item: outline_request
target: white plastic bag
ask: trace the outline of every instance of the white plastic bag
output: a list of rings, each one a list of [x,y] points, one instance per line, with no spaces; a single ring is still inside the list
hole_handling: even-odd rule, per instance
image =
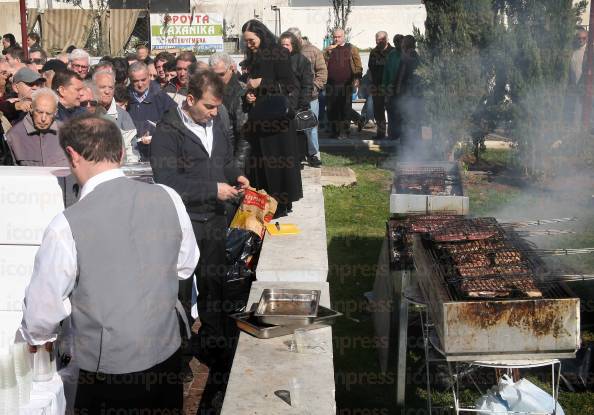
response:
[[[508,410],[506,404],[496,393],[496,388],[494,387],[493,389],[488,391],[485,395],[481,396],[475,403],[476,409],[479,409],[478,415],[486,415],[496,413],[506,414]]]
[[[508,411],[513,412],[532,413],[552,413],[555,406],[554,401],[552,396],[526,379],[522,379],[515,383],[505,374],[500,380],[497,386],[490,391],[476,402],[476,409],[485,411],[478,414],[485,415],[493,412],[504,414]],[[557,402],[556,409],[556,415],[564,415],[564,411]]]
[[[522,379],[514,384],[514,388],[519,392],[519,399],[514,405],[510,405],[510,409],[520,412],[522,411],[527,412],[533,411],[536,412],[552,412],[555,408],[555,404],[552,396],[528,380],[526,379]],[[556,409],[556,415],[564,415],[564,411],[557,402]]]

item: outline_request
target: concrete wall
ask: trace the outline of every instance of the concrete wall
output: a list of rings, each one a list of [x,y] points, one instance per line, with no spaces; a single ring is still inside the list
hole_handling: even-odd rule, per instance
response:
[[[351,28],[349,39],[350,42],[360,48],[375,47],[375,32],[382,30],[387,32],[390,39],[396,34],[412,34],[414,25],[424,32],[424,24],[426,17],[426,11],[424,5],[396,5],[388,6],[353,7],[348,23]],[[281,22],[283,30],[291,26],[298,26],[303,35],[307,36],[314,45],[322,47],[328,20],[328,7],[281,7]]]

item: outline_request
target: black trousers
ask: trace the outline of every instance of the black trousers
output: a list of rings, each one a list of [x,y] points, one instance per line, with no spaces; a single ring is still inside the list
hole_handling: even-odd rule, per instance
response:
[[[326,89],[326,105],[328,122],[333,134],[344,135],[344,134],[348,135],[350,131],[350,124],[352,109],[352,93],[353,89],[351,85],[328,85]]]
[[[192,337],[192,349],[199,360],[209,367],[209,377],[201,400],[200,413],[213,413],[213,401],[224,395],[239,333],[235,323],[228,315],[233,309],[234,303],[225,299],[225,278],[227,271],[225,255],[225,247],[227,227],[227,218],[223,215],[217,215],[206,222],[192,221],[194,231],[200,251],[200,260],[196,271],[198,291],[198,310],[201,326],[197,335]]]
[[[377,135],[383,138],[386,134],[386,118],[385,114],[386,110],[385,100],[385,96],[378,92],[373,95],[373,105],[374,117],[376,122],[377,130]],[[375,86],[374,88],[379,89],[379,86]]]
[[[170,357],[161,363],[143,371],[125,374],[98,374],[80,369],[75,405],[75,414],[96,415],[118,414],[125,415],[145,414],[150,415],[183,415],[183,383],[180,376],[181,362],[181,353],[179,349]]]

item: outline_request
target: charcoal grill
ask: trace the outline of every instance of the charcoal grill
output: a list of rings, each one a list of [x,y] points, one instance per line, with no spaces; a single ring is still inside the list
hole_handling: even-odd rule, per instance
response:
[[[478,223],[484,224],[486,229],[495,230],[496,234],[479,241],[469,241],[461,235],[458,242],[438,242],[436,237],[450,232],[450,237],[460,229],[474,229],[454,224],[450,230],[413,235],[413,255],[419,285],[427,301],[427,305],[446,357],[447,361],[492,360],[513,360],[525,358],[549,359],[574,357],[580,342],[580,303],[563,283],[550,278],[545,265],[530,245],[512,230],[498,225],[490,219],[480,219]],[[448,244],[460,248],[469,245],[472,253],[487,253],[493,258],[499,252],[514,249],[520,254],[518,262],[526,272],[514,272],[509,274],[483,275],[470,280],[487,287],[483,297],[473,298],[463,288],[462,282],[469,281],[461,276],[445,252]],[[509,290],[503,299],[489,291],[489,283],[501,287],[511,286],[519,281],[524,290]],[[526,290],[526,281],[530,281],[539,292],[533,298]]]
[[[423,163],[399,163],[394,176],[390,200],[390,214],[418,214],[447,213],[465,215],[469,213],[469,199],[464,195],[462,182],[458,164],[451,162],[427,162]]]

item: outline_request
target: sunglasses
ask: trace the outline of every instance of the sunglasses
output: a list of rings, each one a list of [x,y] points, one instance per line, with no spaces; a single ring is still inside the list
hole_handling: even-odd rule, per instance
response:
[[[81,101],[80,105],[83,107],[96,107],[98,106],[98,102],[95,100],[84,100],[86,101]]]

